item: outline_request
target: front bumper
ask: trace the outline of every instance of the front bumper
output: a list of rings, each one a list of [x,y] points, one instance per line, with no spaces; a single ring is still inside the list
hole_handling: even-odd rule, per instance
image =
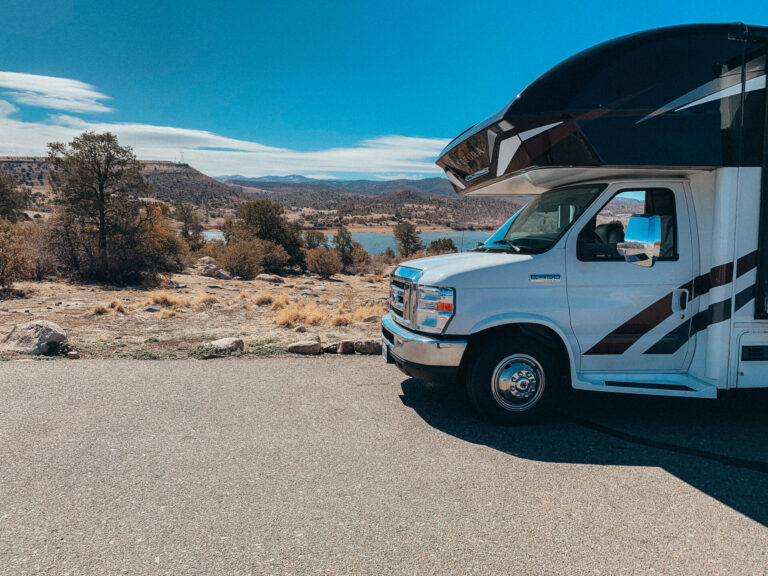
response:
[[[401,326],[389,314],[382,317],[382,346],[383,354],[389,363],[394,363],[401,371],[410,376],[426,380],[446,380],[455,379],[459,369],[464,352],[467,346],[467,340],[454,340],[442,339],[438,336],[425,336],[406,329]]]

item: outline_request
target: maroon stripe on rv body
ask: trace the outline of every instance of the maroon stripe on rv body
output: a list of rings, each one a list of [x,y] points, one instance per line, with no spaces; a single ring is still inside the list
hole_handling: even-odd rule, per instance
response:
[[[643,335],[662,322],[671,315],[672,293],[668,293],[648,307],[617,328],[587,351],[586,355],[599,355],[622,354],[630,347]]]
[[[757,263],[757,256],[758,252],[754,251],[741,257],[737,261],[737,267],[736,265],[737,273],[737,278],[743,275],[756,267]]]
[[[668,293],[613,331],[587,351],[585,355],[599,355],[622,354],[648,332],[673,315],[671,304],[672,293]],[[727,284],[733,281],[734,263],[730,262],[711,268],[709,272],[693,279],[679,288],[689,291],[689,301],[706,294],[713,288]],[[756,251],[738,259],[736,269],[739,277],[756,266]]]

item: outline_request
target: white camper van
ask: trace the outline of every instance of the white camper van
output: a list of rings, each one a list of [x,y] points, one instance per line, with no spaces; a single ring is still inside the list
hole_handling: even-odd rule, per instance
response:
[[[382,320],[383,353],[407,375],[426,379],[461,378],[476,409],[492,420],[511,424],[536,418],[558,401],[567,387],[584,390],[716,399],[719,390],[768,387],[768,120],[765,86],[768,28],[737,24],[681,26],[639,33],[596,46],[561,63],[537,79],[500,112],[463,133],[442,152],[438,161],[459,195],[523,196],[530,201],[483,244],[471,252],[419,259],[400,264],[392,274],[390,311]]]

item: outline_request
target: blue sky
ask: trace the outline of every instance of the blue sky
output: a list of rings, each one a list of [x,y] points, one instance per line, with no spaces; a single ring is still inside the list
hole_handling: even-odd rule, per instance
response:
[[[768,8],[764,1],[727,2],[522,2],[478,1],[296,2],[292,1],[196,2],[3,0],[0,28],[0,154],[42,154],[46,141],[66,139],[86,129],[112,130],[142,158],[175,160],[183,153],[187,162],[211,175],[238,173],[252,176],[294,173],[324,177],[390,177],[439,175],[432,160],[447,141],[500,108],[545,70],[573,53],[605,40],[652,27],[695,22],[743,22],[768,25]]]

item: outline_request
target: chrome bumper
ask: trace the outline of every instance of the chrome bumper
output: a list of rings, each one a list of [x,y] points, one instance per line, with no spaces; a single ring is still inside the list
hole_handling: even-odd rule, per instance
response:
[[[437,336],[429,337],[415,333],[404,328],[395,322],[391,315],[387,314],[382,319],[382,346],[385,355],[390,354],[400,360],[412,364],[431,367],[445,367],[458,368],[467,344],[466,340],[440,340]]]

